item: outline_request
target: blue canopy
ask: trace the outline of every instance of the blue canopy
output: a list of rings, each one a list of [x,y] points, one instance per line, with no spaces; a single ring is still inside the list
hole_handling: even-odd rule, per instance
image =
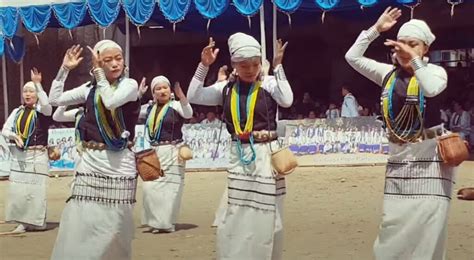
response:
[[[380,12],[362,12],[361,7],[369,8],[373,6],[383,8],[389,5],[417,5],[422,0],[272,0],[137,0],[25,0],[21,1],[15,0],[3,0],[0,4],[0,46],[7,39],[12,39],[17,31],[18,23],[22,22],[26,30],[35,34],[39,34],[49,27],[72,29],[79,26],[95,23],[102,27],[108,27],[118,19],[126,15],[133,24],[141,26],[151,22],[163,25],[175,24],[186,19],[192,21],[186,23],[179,29],[194,31],[205,31],[208,20],[215,19],[225,16],[225,23],[212,23],[210,31],[220,32],[234,30],[240,26],[248,26],[246,19],[258,13],[263,3],[268,10],[266,19],[271,20],[271,9],[274,4],[282,13],[291,14],[295,12],[313,16],[329,11],[341,14],[347,19],[373,19],[375,14],[380,16]],[[460,3],[464,0],[446,0],[452,3]],[[2,55],[5,48],[0,48],[0,55]]]

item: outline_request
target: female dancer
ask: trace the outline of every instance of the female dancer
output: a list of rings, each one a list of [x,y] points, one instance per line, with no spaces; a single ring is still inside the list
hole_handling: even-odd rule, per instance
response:
[[[4,234],[16,234],[34,230],[46,230],[46,218],[47,204],[46,191],[48,175],[48,164],[49,162],[47,150],[48,140],[48,130],[51,122],[50,117],[52,113],[52,108],[48,101],[48,97],[41,85],[42,76],[35,67],[31,72],[31,81],[25,84],[23,88],[23,104],[18,108],[14,109],[3,126],[2,134],[8,139],[16,145],[11,148],[11,166],[9,179],[10,181],[7,197],[6,212],[6,221],[18,223],[18,225],[14,231]]]
[[[77,167],[72,193],[62,214],[58,235],[52,255],[52,259],[131,259],[131,242],[134,232],[132,211],[135,199],[137,177],[134,153],[130,149],[139,112],[138,85],[136,81],[124,76],[124,61],[121,46],[110,40],[104,40],[97,43],[93,49],[89,48],[92,53],[92,64],[93,80],[64,93],[64,83],[70,70],[74,69],[81,61],[82,47],[75,45],[67,51],[60,69],[51,89],[50,100],[53,105],[65,106],[83,104],[84,111],[76,128],[82,141],[83,151]]]
[[[159,159],[164,176],[156,180],[143,183],[143,198],[142,225],[150,227],[150,232],[154,233],[175,231],[175,225],[179,212],[184,185],[185,169],[185,161],[180,156],[179,151],[183,143],[182,127],[185,119],[191,118],[193,114],[192,108],[185,96],[178,83],[174,86],[174,91],[179,101],[174,100],[170,82],[165,76],[157,76],[152,80],[151,87],[153,102],[147,107],[142,107],[141,115],[146,114],[146,119],[145,132],[149,139],[151,146],[155,149]]]
[[[232,66],[235,71],[234,80],[230,82],[226,80],[204,88],[204,81],[210,65],[214,63],[219,50],[214,48],[215,43],[211,38],[208,46],[203,49],[200,63],[188,89],[188,98],[190,102],[202,105],[223,105],[226,126],[234,141],[231,150],[231,155],[228,179],[228,205],[223,222],[217,228],[217,251],[218,259],[280,259],[282,252],[282,215],[283,199],[285,192],[285,179],[275,174],[271,166],[271,155],[272,149],[278,149],[276,127],[276,114],[277,106],[288,107],[292,105],[293,95],[290,85],[286,79],[283,68],[281,64],[286,46],[279,41],[277,54],[273,64],[275,76],[264,76],[262,71],[261,52],[261,45],[252,37],[242,33],[236,33],[230,37],[228,41]]]
[[[386,40],[385,45],[393,48],[395,65],[380,63],[363,56],[370,43],[395,25],[401,14],[401,10],[389,7],[369,30],[363,31],[346,54],[346,59],[353,68],[383,88],[382,100],[383,114],[389,141],[389,157],[386,172],[383,218],[378,237],[374,246],[375,259],[444,259],[447,230],[447,220],[452,191],[454,168],[443,163],[438,154],[436,135],[440,134],[436,126],[440,124],[439,108],[431,104],[429,98],[439,94],[447,87],[447,74],[442,67],[426,62],[424,58],[435,38],[425,21],[413,19],[402,25],[398,32],[397,40]]]

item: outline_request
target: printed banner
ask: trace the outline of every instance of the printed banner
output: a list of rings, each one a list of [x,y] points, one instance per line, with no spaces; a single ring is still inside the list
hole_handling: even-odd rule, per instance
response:
[[[75,158],[77,157],[77,153],[75,139],[75,132],[74,128],[59,128],[57,129],[50,129],[49,132],[48,142],[49,146],[54,146],[58,148],[61,156],[59,160],[55,161],[50,161],[50,172],[63,172],[74,171],[75,167]]]
[[[294,154],[302,157],[300,165],[324,165],[357,164],[365,164],[384,163],[386,162],[389,146],[382,123],[374,117],[359,117],[355,118],[322,119],[308,120],[288,121],[286,125],[285,138],[285,142]]]
[[[388,151],[388,142],[381,122],[374,117],[359,117],[353,118],[303,120],[279,121],[279,133],[283,137],[283,143],[289,146],[293,153],[298,156],[299,164],[303,166],[336,165],[379,164],[386,162]],[[218,124],[186,124],[182,129],[184,142],[192,149],[194,158],[187,161],[186,169],[207,169],[226,168],[229,162],[231,138],[224,125]],[[73,171],[75,167],[74,159],[76,155],[74,129],[70,128],[64,129],[51,129],[49,133],[49,144],[59,148],[61,155],[61,160],[50,162],[51,171]],[[145,135],[144,125],[137,125],[134,150],[138,151],[150,148],[150,144]],[[9,157],[8,148],[5,153],[1,147],[6,145],[6,144],[0,146],[0,164],[6,166],[1,169],[8,169]]]

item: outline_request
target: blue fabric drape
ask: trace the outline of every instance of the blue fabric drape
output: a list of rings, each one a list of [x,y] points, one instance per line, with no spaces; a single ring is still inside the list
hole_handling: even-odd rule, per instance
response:
[[[60,24],[65,28],[70,30],[76,27],[81,23],[84,18],[86,14],[87,7],[85,3],[68,3],[66,4],[58,4],[52,6],[57,19]]]
[[[46,28],[49,22],[51,14],[51,5],[45,5],[43,6],[37,6],[23,7],[19,8],[19,12],[23,22],[25,28],[29,31],[33,33],[42,33]]]
[[[334,8],[339,4],[339,0],[315,0],[316,4],[321,8],[324,10],[329,10]]]
[[[277,7],[280,11],[287,13],[292,13],[296,11],[300,6],[302,2],[302,0],[273,0],[273,2]]]
[[[123,8],[127,15],[130,19],[133,24],[138,25],[142,25],[146,23],[150,18],[153,14],[156,3],[156,1],[154,0],[123,0],[122,5],[123,3]]]
[[[87,0],[88,5],[90,14],[95,23],[96,23],[102,27],[107,27],[111,25],[117,18],[119,14],[120,9],[119,0]]]
[[[0,34],[0,56],[3,56],[4,52],[5,39],[3,35]]]
[[[25,42],[23,37],[14,36],[11,40],[11,41],[13,45],[13,49],[8,42],[5,45],[6,52],[9,58],[16,63],[20,63],[24,56],[26,51],[26,47]]]
[[[167,20],[173,23],[176,23],[182,21],[185,17],[189,10],[191,4],[191,0],[160,0],[159,2],[159,6],[161,11]]]
[[[396,3],[408,5],[413,4],[419,3],[417,2],[420,0],[395,0],[398,2]]]
[[[225,12],[228,7],[229,3],[229,0],[194,0],[194,3],[199,13],[207,19],[213,19],[219,16],[223,13]]]
[[[6,38],[12,38],[15,34],[17,30],[18,24],[18,13],[17,8],[10,7],[6,7],[4,8],[0,8],[0,14],[1,22],[3,26],[3,33]]]
[[[361,4],[361,6],[366,7],[370,7],[375,5],[375,3],[376,5],[378,0],[358,0],[359,4]]]
[[[234,4],[238,12],[246,16],[252,16],[256,14],[263,3],[263,0],[233,0],[233,4]]]

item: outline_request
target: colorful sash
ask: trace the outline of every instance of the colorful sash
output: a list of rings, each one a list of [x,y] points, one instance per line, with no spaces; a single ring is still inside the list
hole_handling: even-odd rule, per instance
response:
[[[169,110],[171,104],[172,103],[168,102],[160,109],[162,110],[158,111],[158,105],[155,103],[152,107],[146,122],[146,129],[151,142],[155,142],[159,141],[160,136],[163,122],[165,117]]]
[[[393,92],[395,88],[395,84],[398,78],[395,70],[390,76],[385,86],[382,96],[382,109],[385,125],[389,130],[390,133],[397,139],[402,142],[414,142],[422,135],[424,111],[425,102],[423,93],[419,87],[419,84],[415,76],[411,77],[407,90],[407,95],[405,103],[399,113],[395,116],[392,108]]]
[[[26,110],[23,106],[22,108],[20,108],[16,115],[15,123],[16,121],[15,133],[20,136],[24,144],[24,148],[28,147],[29,142],[32,135],[36,126],[37,112],[34,108],[30,110],[29,111],[28,115],[24,115]],[[27,118],[24,126],[22,130],[21,127],[21,122],[24,116],[27,116]]]
[[[230,104],[232,120],[236,136],[237,134],[237,146],[241,161],[244,165],[248,165],[253,162],[256,158],[256,153],[253,146],[254,142],[252,134],[253,129],[254,117],[255,108],[258,94],[260,88],[262,83],[261,81],[257,81],[256,83],[252,84],[247,97],[246,106],[246,120],[244,130],[241,129],[240,102],[240,87],[238,83],[234,84],[231,93],[231,97]],[[250,159],[245,159],[243,154],[241,140],[249,140],[251,149],[252,151],[252,155]]]
[[[107,148],[116,151],[123,150],[127,145],[128,141],[128,137],[123,137],[122,134],[126,131],[125,126],[122,109],[120,107],[115,109],[110,110],[110,112],[106,109],[102,101],[102,99],[97,88],[95,88],[94,99],[94,109],[96,120],[101,136],[104,140]],[[116,86],[112,86],[110,87],[116,88]]]

